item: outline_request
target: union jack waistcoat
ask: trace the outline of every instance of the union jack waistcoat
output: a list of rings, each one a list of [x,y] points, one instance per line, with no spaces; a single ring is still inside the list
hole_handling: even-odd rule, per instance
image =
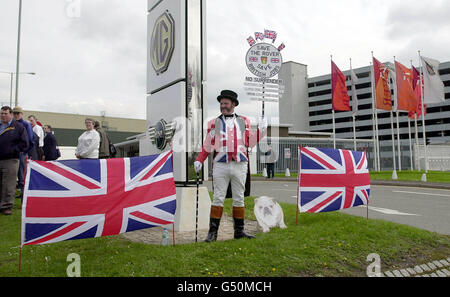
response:
[[[228,125],[223,114],[217,118],[208,122],[208,126],[206,138],[201,151],[198,156],[196,161],[204,162],[210,153],[214,152],[214,162],[219,162],[228,163],[233,161],[238,162],[245,162],[249,160],[247,150],[255,146],[265,135],[265,131],[261,131],[258,129],[255,134],[251,128],[250,121],[245,117],[237,115],[233,116],[233,121],[234,125]]]

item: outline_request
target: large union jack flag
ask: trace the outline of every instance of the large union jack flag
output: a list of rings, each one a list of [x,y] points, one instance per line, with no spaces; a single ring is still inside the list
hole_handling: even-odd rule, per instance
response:
[[[132,158],[114,159],[51,161],[53,162],[30,161],[27,166],[22,213],[22,224],[21,245],[28,245],[52,243],[61,241],[114,235],[126,232],[159,226],[173,223],[176,206],[176,190],[173,175],[173,151],[157,155]]]
[[[306,212],[313,213],[334,211],[368,204],[370,193],[370,179],[367,160],[365,152],[317,148],[301,147],[299,159],[299,206],[300,212]]]

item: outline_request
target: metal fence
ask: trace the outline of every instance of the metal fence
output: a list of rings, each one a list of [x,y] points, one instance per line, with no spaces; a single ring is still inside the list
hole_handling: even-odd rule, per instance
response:
[[[114,157],[118,158],[135,157],[140,155],[139,152],[139,140],[137,139],[133,139],[135,140],[131,140],[120,143],[115,145],[117,152],[116,156]]]
[[[294,173],[298,172],[298,146],[321,148],[333,148],[333,138],[268,138],[256,147],[257,167],[257,172],[262,173],[268,161],[274,161],[275,173],[285,173],[287,168]],[[409,145],[401,144],[400,149],[401,160],[399,165],[397,143],[395,143],[395,163],[397,171],[406,170],[425,170],[425,154],[423,145],[414,145],[411,152]],[[450,145],[427,145],[428,167],[429,170],[438,171],[450,171]],[[394,169],[393,158],[392,142],[386,141],[380,143],[380,170],[387,171]],[[357,150],[361,151],[366,149],[369,170],[375,171],[373,141],[371,140],[357,140]],[[354,150],[354,144],[352,139],[336,139],[336,148],[341,149]],[[272,148],[273,154],[270,158],[266,156],[269,146]],[[411,165],[411,158],[413,163]]]
[[[333,148],[333,139],[329,138],[269,138],[264,139],[255,149],[257,150],[257,172],[262,174],[267,162],[274,161],[275,173],[285,173],[287,168],[288,168],[291,173],[298,173],[298,149],[299,145],[304,147],[327,148]],[[369,167],[372,171],[374,167],[373,140],[357,140],[357,150],[361,151],[366,150]],[[341,149],[354,150],[354,143],[353,139],[336,139],[336,148]],[[266,156],[270,146],[272,149],[272,156]]]
[[[450,171],[450,145],[428,145],[427,147],[428,165],[428,169],[434,171]],[[425,162],[425,151],[423,145],[415,145],[415,160],[416,168],[420,167],[423,171],[425,168],[424,166]]]

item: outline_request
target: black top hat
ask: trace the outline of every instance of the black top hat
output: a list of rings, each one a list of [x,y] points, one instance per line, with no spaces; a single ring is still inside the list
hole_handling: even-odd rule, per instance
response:
[[[238,96],[237,93],[234,92],[230,90],[222,90],[220,95],[217,98],[218,101],[220,102],[221,99],[226,98],[232,100],[235,104],[237,106],[239,105],[239,101],[237,100]]]

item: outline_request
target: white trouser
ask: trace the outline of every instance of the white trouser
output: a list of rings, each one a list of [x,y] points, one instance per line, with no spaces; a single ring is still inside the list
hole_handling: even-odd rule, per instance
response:
[[[226,196],[229,183],[231,182],[232,195],[233,199],[233,207],[244,207],[244,198],[245,186],[247,174],[248,162],[232,162],[228,163],[218,162],[214,162],[213,169],[214,200],[211,205],[224,207],[224,201]]]

